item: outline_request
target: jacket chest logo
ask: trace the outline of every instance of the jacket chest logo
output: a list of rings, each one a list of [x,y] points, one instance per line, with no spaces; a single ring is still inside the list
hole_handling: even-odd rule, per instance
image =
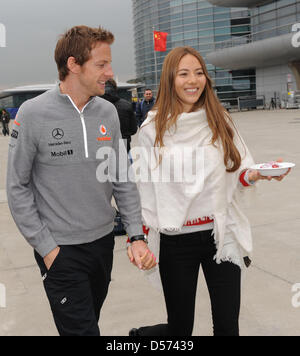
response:
[[[57,140],[61,140],[64,136],[64,132],[63,130],[59,128],[55,128],[52,132],[52,137]]]
[[[99,129],[101,136],[102,137],[98,137],[97,140],[98,142],[105,141],[111,141],[112,139],[112,138],[108,136],[108,132],[106,127],[105,126],[101,124],[99,128]]]
[[[100,129],[99,129],[101,134],[104,136],[107,134],[107,130],[105,126],[104,125],[100,125]]]

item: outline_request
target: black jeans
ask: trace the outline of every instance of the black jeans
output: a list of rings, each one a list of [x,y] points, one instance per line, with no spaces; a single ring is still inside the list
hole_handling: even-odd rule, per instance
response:
[[[147,327],[143,327],[139,329],[139,336],[191,336],[193,331],[197,284],[200,265],[201,265],[204,273],[210,296],[214,330],[214,336],[239,336],[239,320],[241,285],[241,271],[239,267],[229,262],[216,263],[213,258],[217,252],[212,234],[212,230],[175,236],[168,236],[161,233],[161,243],[159,267],[163,286],[168,316],[168,324],[163,324]]]
[[[9,126],[6,122],[2,122],[2,132],[4,136],[9,135]]]
[[[109,284],[111,279],[111,274],[113,259],[114,237],[112,233],[94,242],[80,245],[60,246],[60,251],[49,271],[47,269],[41,256],[35,250],[35,258],[40,268],[44,283],[44,287],[50,304],[56,326],[61,336],[100,336],[100,332],[98,324],[100,316],[100,312],[108,291]]]

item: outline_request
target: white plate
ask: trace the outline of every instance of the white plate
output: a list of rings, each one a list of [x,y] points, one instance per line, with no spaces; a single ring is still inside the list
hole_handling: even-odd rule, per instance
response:
[[[261,175],[264,176],[269,176],[276,177],[280,176],[284,174],[288,171],[289,167],[290,168],[296,167],[294,163],[284,162],[267,162],[269,163],[265,163],[257,164],[251,167],[251,169],[258,170]],[[268,167],[266,166],[271,164],[271,163],[279,165],[279,168],[276,168]]]

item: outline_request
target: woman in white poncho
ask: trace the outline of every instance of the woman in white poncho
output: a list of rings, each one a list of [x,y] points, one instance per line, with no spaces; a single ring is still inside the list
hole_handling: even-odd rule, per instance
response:
[[[144,223],[148,230],[149,248],[159,256],[159,266],[154,269],[151,277],[154,281],[158,267],[164,292],[168,316],[168,323],[130,330],[130,336],[191,336],[193,330],[196,292],[199,270],[202,266],[211,299],[214,335],[239,335],[239,322],[241,279],[241,269],[249,263],[252,250],[252,240],[250,226],[247,219],[241,211],[238,198],[245,189],[251,190],[257,180],[264,179],[258,172],[249,169],[254,163],[249,151],[237,131],[230,116],[224,109],[216,97],[203,59],[197,51],[189,47],[180,47],[171,51],[165,59],[156,105],[143,124],[139,134],[139,143],[143,150],[143,154],[139,163],[143,172],[147,171],[148,179],[141,179],[139,185]],[[127,252],[132,261],[132,256],[130,246]]]

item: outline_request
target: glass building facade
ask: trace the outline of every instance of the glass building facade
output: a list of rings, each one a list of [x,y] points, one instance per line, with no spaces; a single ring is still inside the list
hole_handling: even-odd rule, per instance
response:
[[[156,52],[157,60],[157,71],[159,80],[164,58],[171,49],[181,46],[190,46],[199,51],[206,61],[209,73],[215,84],[215,88],[220,99],[224,102],[230,102],[233,106],[237,101],[237,97],[242,96],[256,95],[256,78],[254,69],[238,70],[233,71],[221,69],[209,63],[206,59],[206,54],[214,50],[221,44],[229,40],[251,34],[251,22],[250,9],[233,9],[222,7],[217,7],[204,0],[132,0],[135,43],[136,73],[139,80],[145,83],[146,87],[156,91],[155,78],[155,56],[153,46],[153,30],[167,32],[169,33],[167,47],[167,52]]]
[[[292,25],[300,22],[300,0],[274,0],[273,2],[266,5],[258,6],[249,10],[250,12],[250,16],[251,32],[244,36],[237,38],[233,37],[229,40],[227,40],[216,45],[216,49],[236,46],[238,45],[247,44],[251,42],[267,39],[287,34],[291,32]]]
[[[266,39],[271,37],[280,36],[291,32],[292,25],[300,21],[300,0],[279,0],[267,5],[262,6],[255,8],[251,10],[251,18],[253,38],[254,41]]]
[[[300,22],[300,0],[270,0],[267,4],[261,5],[264,1],[254,0],[250,12],[250,18],[251,32],[247,35],[236,38],[232,38],[216,44],[215,50],[207,54],[207,60],[217,66],[228,69],[238,69],[255,68],[256,74],[256,92],[257,96],[264,96],[267,105],[275,101],[278,105],[283,103],[291,91],[300,91],[300,52],[298,47],[293,45],[292,39],[295,24],[297,29]],[[227,0],[208,0],[213,4],[218,4],[222,6],[232,6],[233,2],[237,3],[237,1]]]

